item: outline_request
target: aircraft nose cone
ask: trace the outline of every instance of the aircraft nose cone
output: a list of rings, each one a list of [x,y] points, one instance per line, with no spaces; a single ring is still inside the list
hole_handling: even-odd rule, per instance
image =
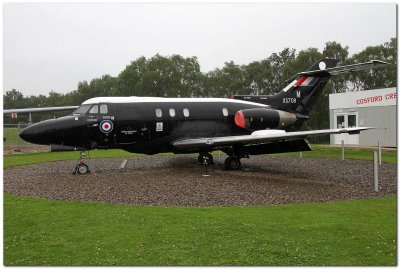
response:
[[[28,126],[27,128],[23,129],[19,134],[20,138],[28,142],[34,143],[30,140],[32,140],[32,134],[31,129],[30,131]]]
[[[36,125],[38,124],[34,124],[34,125],[29,126],[21,131],[19,134],[20,138],[30,143],[38,144],[42,144],[40,140],[41,136],[41,128]]]
[[[30,143],[37,144],[48,145],[53,143],[58,144],[62,142],[61,133],[58,129],[59,126],[54,125],[55,120],[48,120],[50,121],[45,121],[33,124],[29,126],[20,132],[19,135],[22,139]]]

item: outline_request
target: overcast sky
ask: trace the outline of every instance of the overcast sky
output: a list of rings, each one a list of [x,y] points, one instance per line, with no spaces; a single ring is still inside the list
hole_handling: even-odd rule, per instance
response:
[[[280,51],[286,47],[295,48],[297,51],[311,47],[317,47],[321,52],[326,41],[336,41],[349,48],[351,54],[359,52],[366,47],[381,44],[396,36],[396,4],[355,3],[351,4],[343,3],[274,4],[270,3],[246,4],[185,4],[181,3],[173,4],[75,4],[50,3],[36,4],[4,4],[3,17],[3,40],[4,60],[3,93],[14,88],[26,95],[46,94],[52,90],[63,93],[77,89],[78,82],[99,77],[104,74],[116,76],[133,60],[141,56],[151,57],[158,53],[162,55],[179,54],[183,56],[197,56],[203,73],[223,66],[224,62],[232,60],[238,64],[245,64],[268,57],[271,53]]]

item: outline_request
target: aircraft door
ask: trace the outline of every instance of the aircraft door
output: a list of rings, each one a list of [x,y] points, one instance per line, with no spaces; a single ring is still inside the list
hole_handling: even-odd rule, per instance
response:
[[[116,139],[118,144],[130,144],[137,143],[138,139],[138,132],[136,128],[131,124],[126,124],[120,123],[119,126],[117,135]]]
[[[118,123],[116,127],[116,142],[119,144],[134,144],[142,142],[150,141],[150,132],[147,124],[145,120],[144,108],[140,107],[118,107],[116,113],[116,118]]]

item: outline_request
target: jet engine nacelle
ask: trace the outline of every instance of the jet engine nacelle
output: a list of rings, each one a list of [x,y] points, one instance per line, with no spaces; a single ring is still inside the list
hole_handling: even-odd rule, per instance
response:
[[[272,129],[284,129],[289,126],[294,124],[296,121],[296,116],[295,114],[279,110],[262,108],[257,108],[253,109],[246,109],[236,112],[234,120],[236,125],[240,127],[253,130]]]

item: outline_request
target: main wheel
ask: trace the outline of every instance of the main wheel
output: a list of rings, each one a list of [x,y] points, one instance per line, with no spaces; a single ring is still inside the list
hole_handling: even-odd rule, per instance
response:
[[[76,172],[79,174],[85,174],[90,172],[89,169],[89,167],[85,164],[78,164],[76,167]]]
[[[225,169],[230,170],[237,170],[241,169],[241,162],[239,158],[235,157],[228,157],[225,161]]]
[[[199,153],[198,160],[198,164],[205,165],[209,165],[214,164],[213,160],[213,156],[211,154],[207,153],[201,153],[200,155]]]

